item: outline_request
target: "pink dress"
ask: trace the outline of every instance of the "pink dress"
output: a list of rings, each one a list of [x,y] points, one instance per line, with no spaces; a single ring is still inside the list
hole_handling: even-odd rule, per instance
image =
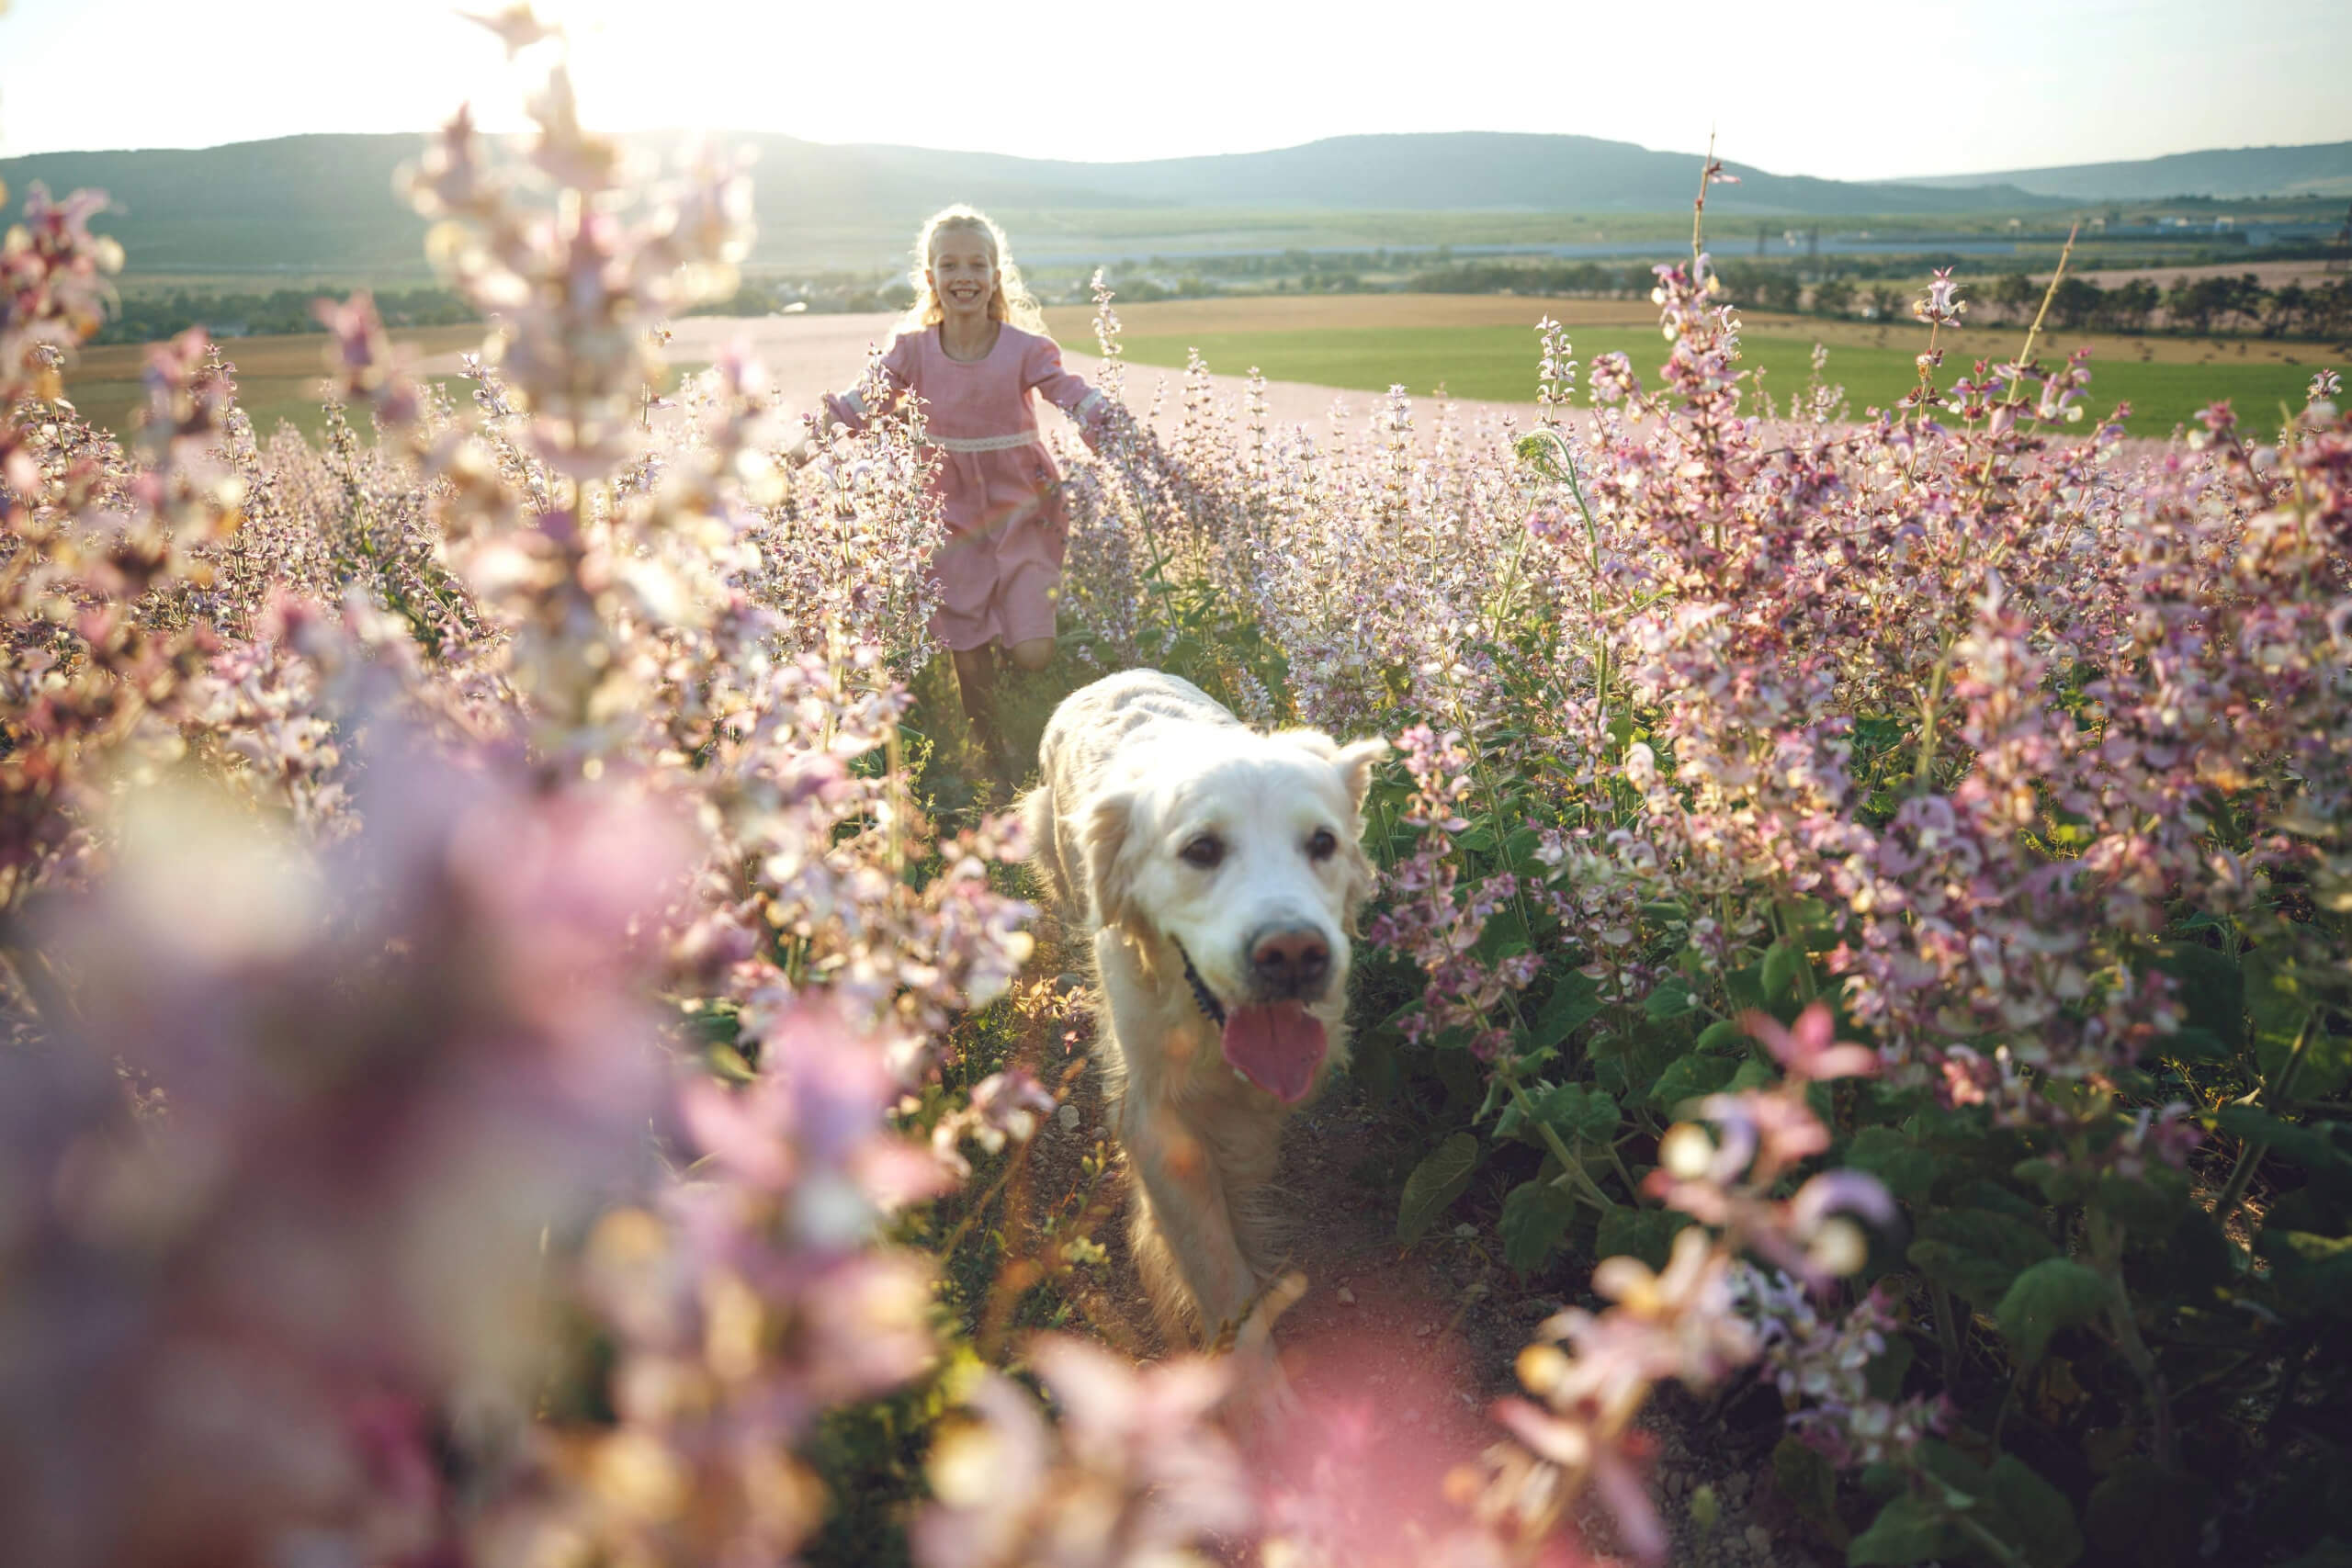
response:
[[[1032,393],[1040,393],[1079,421],[1091,446],[1103,399],[1081,378],[1064,369],[1054,341],[1001,323],[996,344],[981,360],[964,363],[946,355],[936,325],[898,336],[883,358],[884,374],[894,389],[912,391],[923,400],[928,440],[940,460],[933,482],[950,536],[933,558],[942,594],[932,630],[950,649],[967,650],[999,640],[1008,645],[1055,635],[1055,603],[1069,536],[1058,473],[1043,444]],[[830,414],[854,430],[863,429],[871,413],[855,389],[825,399]]]

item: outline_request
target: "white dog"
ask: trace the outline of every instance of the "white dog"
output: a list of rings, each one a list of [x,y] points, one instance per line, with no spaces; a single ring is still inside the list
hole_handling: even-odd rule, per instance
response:
[[[1242,1325],[1278,1262],[1264,1191],[1275,1171],[1281,1122],[1348,1057],[1342,1017],[1354,916],[1372,887],[1372,869],[1358,842],[1370,772],[1388,745],[1378,738],[1339,746],[1320,731],[1252,732],[1193,684],[1156,671],[1133,671],[1103,679],[1066,698],[1041,741],[1042,784],[1024,801],[1036,864],[1070,931],[1091,933],[1104,1004],[1097,1052],[1132,1177],[1132,1247],[1155,1314],[1172,1344],[1189,1332],[1210,1343]]]

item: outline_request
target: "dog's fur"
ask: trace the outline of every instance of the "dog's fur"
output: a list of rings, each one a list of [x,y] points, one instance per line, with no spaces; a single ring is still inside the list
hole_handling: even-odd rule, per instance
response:
[[[1035,865],[1071,936],[1091,936],[1102,1000],[1096,1054],[1130,1173],[1133,1253],[1160,1328],[1172,1346],[1189,1336],[1209,1344],[1239,1328],[1280,1261],[1269,1201],[1282,1123],[1294,1105],[1249,1079],[1225,1056],[1225,1034],[1193,990],[1185,961],[1228,1018],[1246,1007],[1303,1008],[1325,1028],[1326,1050],[1301,1102],[1348,1059],[1343,1019],[1349,938],[1374,876],[1359,842],[1370,771],[1388,748],[1377,738],[1340,747],[1319,731],[1252,732],[1191,682],[1154,671],[1127,671],[1073,693],[1056,711],[1041,741],[1042,784],[1023,801]],[[1213,838],[1222,857],[1210,868],[1186,858]],[[1319,977],[1313,974],[1317,937],[1329,955]]]

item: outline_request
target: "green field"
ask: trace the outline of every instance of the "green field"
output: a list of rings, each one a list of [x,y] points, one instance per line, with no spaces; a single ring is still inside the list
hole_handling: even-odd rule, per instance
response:
[[[237,402],[252,422],[258,440],[266,446],[281,422],[290,423],[314,443],[325,425],[321,373],[328,338],[313,335],[232,340],[221,344],[236,371]],[[135,372],[150,345],[108,345],[85,351],[67,377],[66,395],[85,420],[127,438],[146,401],[145,388]],[[480,328],[442,328],[395,336],[428,354],[478,345]],[[443,388],[460,409],[469,407],[473,384],[458,377],[431,376],[422,379]],[[703,360],[684,360],[669,366],[663,389],[673,390],[681,379],[708,367]]]
[[[1419,397],[1441,388],[1459,398],[1522,402],[1535,400],[1537,358],[1532,332],[1522,326],[1461,327],[1329,328],[1299,331],[1148,335],[1125,338],[1126,357],[1138,364],[1182,368],[1190,349],[1198,348],[1215,372],[1240,374],[1256,366],[1270,378],[1379,393],[1398,383]],[[2312,365],[2093,361],[2089,413],[2103,417],[2121,400],[2132,404],[2126,428],[2134,436],[2164,437],[2216,398],[2228,398],[2253,428],[2271,428],[2282,409],[2301,408],[2312,371],[2342,358],[2333,355]],[[1901,347],[1832,346],[1826,378],[1845,387],[1852,418],[1891,404],[1915,383],[1917,344]],[[1811,375],[1814,336],[1744,333],[1743,365],[1763,374],[1764,389],[1784,405]],[[1656,329],[1589,325],[1572,332],[1576,357],[1585,366],[1604,351],[1627,353],[1645,386],[1655,387],[1667,347]],[[1956,357],[1948,360],[1939,378],[1946,385],[1970,367]]]

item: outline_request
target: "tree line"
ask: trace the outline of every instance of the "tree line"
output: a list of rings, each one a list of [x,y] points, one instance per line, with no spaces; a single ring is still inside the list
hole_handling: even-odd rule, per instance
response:
[[[167,340],[192,327],[201,327],[216,338],[302,333],[322,331],[312,307],[322,290],[283,288],[266,293],[194,291],[186,289],[134,295],[121,299],[92,341],[101,344],[138,344]],[[459,296],[445,288],[426,288],[375,294],[378,311],[386,325],[397,329],[459,324],[480,319]]]
[[[2352,335],[2352,276],[2340,276],[2310,285],[2291,280],[2269,288],[2256,275],[2176,276],[2168,286],[2143,276],[2107,286],[2082,275],[2065,276],[2052,291],[2045,280],[2013,272],[1962,292],[1977,316],[2018,324],[2031,320],[2048,297],[2048,321],[2064,330],[2096,330],[2120,333],[2172,332],[2333,339]],[[1908,299],[1883,284],[1865,291],[1849,279],[1831,277],[1816,282],[1804,298],[1804,308],[1822,316],[1885,318],[1908,313]],[[1752,302],[1763,308],[1792,309],[1792,278],[1781,289],[1759,288]]]
[[[2352,335],[2352,276],[2266,287],[2253,272],[2235,276],[2176,276],[2167,286],[2142,276],[2107,286],[2080,274],[2064,277],[2051,296],[2048,321],[2063,330],[2243,334],[2335,340]],[[1749,309],[1864,320],[1908,320],[1920,271],[1943,258],[1911,256],[1887,262],[1844,265],[1830,276],[1810,276],[1796,267],[1739,259],[1724,260],[1716,269],[1733,300]],[[1645,262],[1530,264],[1499,261],[1458,263],[1413,275],[1406,286],[1413,291],[1437,293],[1517,293],[1629,299],[1645,297],[1655,280]],[[2041,309],[2049,281],[2015,273],[1969,276],[1962,290],[1973,321],[2028,321]]]

